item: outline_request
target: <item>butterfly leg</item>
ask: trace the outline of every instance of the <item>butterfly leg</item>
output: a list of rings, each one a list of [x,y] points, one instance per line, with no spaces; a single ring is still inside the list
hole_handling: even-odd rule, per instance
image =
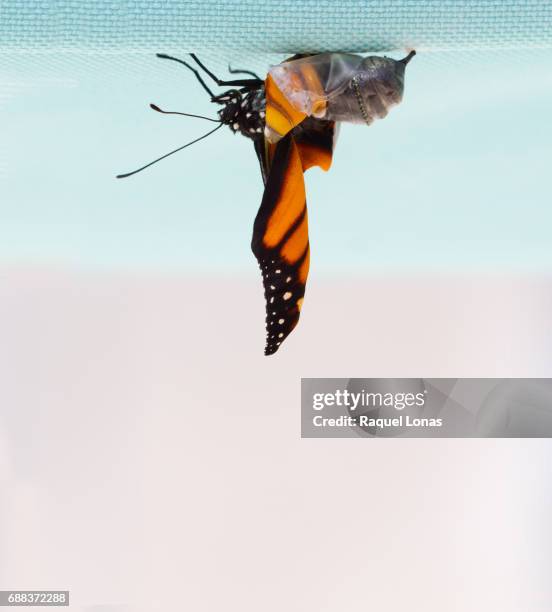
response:
[[[192,66],[183,60],[164,54],[157,53],[156,56],[162,59],[167,59],[178,62],[185,66],[192,71],[204,89],[210,96],[211,98],[215,97],[214,93],[211,91],[202,78],[199,72]]]
[[[217,85],[222,86],[236,86],[253,87],[257,87],[263,84],[262,80],[258,78],[250,79],[242,79],[226,81],[220,79],[215,75],[199,60],[195,54],[191,53],[189,54],[195,62],[210,76]]]
[[[228,71],[232,74],[247,74],[251,76],[260,81],[262,79],[254,72],[249,70],[241,69],[233,69],[229,64],[228,66]]]

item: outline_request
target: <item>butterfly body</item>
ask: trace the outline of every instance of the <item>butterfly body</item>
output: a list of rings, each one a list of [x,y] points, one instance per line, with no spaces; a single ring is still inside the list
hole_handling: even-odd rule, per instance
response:
[[[253,141],[264,184],[264,191],[260,208],[254,222],[251,247],[261,270],[266,304],[266,356],[275,353],[297,324],[302,306],[309,269],[310,255],[304,172],[315,165],[327,171],[331,164],[337,129],[340,122],[371,124],[376,119],[385,117],[390,108],[402,101],[405,67],[416,52],[412,51],[407,57],[399,61],[384,57],[367,57],[346,53],[326,53],[310,55],[297,55],[269,69],[265,80],[248,70],[229,70],[234,73],[248,74],[251,78],[222,81],[206,68],[194,54],[190,54],[194,61],[217,85],[231,87],[217,96],[211,91],[196,68],[182,60],[164,54],[158,57],[177,61],[192,70],[215,104],[220,105],[218,120],[208,119],[220,124],[215,131],[224,125]],[[136,171],[118,177],[129,176],[160,160],[156,160]],[[185,147],[180,147],[160,159]],[[153,104],[154,110],[164,112]]]

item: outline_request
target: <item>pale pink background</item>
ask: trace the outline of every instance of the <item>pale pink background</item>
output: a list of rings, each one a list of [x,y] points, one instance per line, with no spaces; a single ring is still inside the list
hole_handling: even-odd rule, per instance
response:
[[[301,325],[276,357],[263,358],[263,302],[257,279],[133,276],[38,269],[3,269],[0,287],[0,588],[71,589],[73,611],[175,610],[257,612],[356,611],[401,612],[549,611],[552,604],[549,570],[551,561],[552,449],[549,440],[300,440],[300,376],[550,376],[551,292],[548,279],[443,277],[363,277],[341,282],[312,278]]]

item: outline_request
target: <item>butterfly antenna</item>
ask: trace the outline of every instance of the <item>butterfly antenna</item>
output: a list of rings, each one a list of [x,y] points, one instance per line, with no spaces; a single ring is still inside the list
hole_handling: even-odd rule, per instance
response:
[[[215,119],[207,117],[200,115],[186,113],[182,112],[168,111],[162,109],[155,104],[151,103],[150,108],[157,112],[164,114],[173,115],[180,115],[194,118],[198,118],[217,123],[220,123],[220,120]]]
[[[204,139],[222,127],[225,124],[220,123],[217,127],[198,138],[158,158],[138,169],[134,171],[128,173],[117,175],[116,178],[125,178],[135,174],[178,152]]]

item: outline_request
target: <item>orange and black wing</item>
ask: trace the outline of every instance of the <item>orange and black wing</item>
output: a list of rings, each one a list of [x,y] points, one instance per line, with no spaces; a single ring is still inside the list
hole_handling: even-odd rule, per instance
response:
[[[309,267],[310,253],[304,175],[304,171],[315,165],[327,170],[331,164],[334,136],[334,123],[308,118],[275,144],[266,144],[264,160],[266,179],[262,202],[254,223],[252,249],[258,261],[262,273],[266,303],[266,355],[274,354],[297,324],[302,306]],[[264,162],[259,155],[262,168]]]

